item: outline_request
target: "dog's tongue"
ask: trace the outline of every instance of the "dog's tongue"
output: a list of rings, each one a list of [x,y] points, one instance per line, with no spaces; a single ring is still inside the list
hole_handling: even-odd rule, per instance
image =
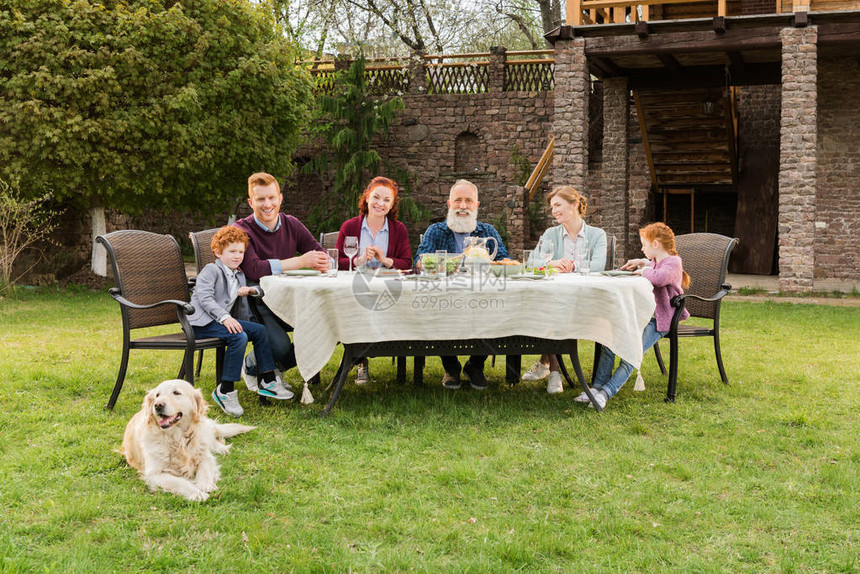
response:
[[[159,420],[159,426],[162,428],[166,428],[170,426],[174,423],[180,418],[179,414],[172,417],[164,417]]]

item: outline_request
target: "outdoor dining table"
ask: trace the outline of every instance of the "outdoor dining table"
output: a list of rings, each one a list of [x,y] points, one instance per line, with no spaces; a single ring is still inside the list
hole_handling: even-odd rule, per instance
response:
[[[576,340],[592,340],[611,349],[638,369],[643,357],[641,334],[654,313],[655,303],[650,282],[642,277],[560,274],[538,280],[527,276],[498,277],[489,273],[457,274],[441,279],[418,276],[338,272],[336,277],[301,274],[268,276],[261,279],[265,305],[294,329],[293,341],[298,369],[304,380],[308,380],[328,363],[338,343],[344,344],[343,358],[325,414],[334,406],[350,368],[366,356],[432,356],[436,355],[576,353]],[[573,360],[581,387],[591,397],[577,360]],[[512,370],[508,364],[508,380],[519,380],[519,360]]]

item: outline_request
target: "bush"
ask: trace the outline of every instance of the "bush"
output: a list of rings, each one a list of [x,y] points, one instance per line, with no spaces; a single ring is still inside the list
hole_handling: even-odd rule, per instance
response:
[[[35,250],[37,243],[47,240],[56,225],[54,219],[57,213],[45,207],[52,196],[48,193],[30,201],[22,199],[16,187],[0,179],[0,295],[8,294],[16,282],[34,267],[44,255],[36,249],[37,255],[24,269],[15,268],[21,254],[27,250]]]

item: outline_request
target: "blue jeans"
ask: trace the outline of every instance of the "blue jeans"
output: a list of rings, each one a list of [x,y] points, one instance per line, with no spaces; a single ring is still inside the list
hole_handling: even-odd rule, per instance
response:
[[[241,333],[230,333],[227,328],[215,321],[201,327],[193,326],[195,336],[199,338],[214,337],[224,340],[227,344],[223,365],[222,380],[229,381],[240,381],[243,360],[248,341],[251,340],[256,354],[259,358],[259,366],[262,372],[274,371],[274,365],[271,349],[265,326],[249,321],[238,320],[243,329]]]
[[[610,398],[616,394],[627,381],[633,370],[633,366],[622,359],[614,374],[612,370],[616,356],[608,347],[603,346],[601,355],[598,361],[592,388],[596,390],[601,390]],[[643,353],[654,346],[667,332],[658,331],[656,325],[656,319],[652,318],[644,330],[642,335]]]
[[[282,371],[286,371],[296,366],[295,352],[288,333],[292,328],[268,309],[260,300],[257,304],[257,313],[266,331],[271,350],[270,355],[273,359],[276,366]],[[255,351],[249,353],[245,359],[245,370],[249,375],[257,376],[262,372],[267,372],[261,365],[258,371],[257,351],[255,345]]]

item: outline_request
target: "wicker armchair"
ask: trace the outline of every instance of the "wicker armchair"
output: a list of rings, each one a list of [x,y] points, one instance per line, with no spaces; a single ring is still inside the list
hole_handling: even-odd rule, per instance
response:
[[[213,228],[197,232],[190,232],[189,235],[193,248],[197,272],[199,273],[204,266],[210,263],[214,263],[216,260],[215,256],[210,247],[212,239],[220,228]]]
[[[197,274],[209,263],[214,263],[216,259],[211,247],[211,240],[220,228],[212,228],[202,231],[189,233],[189,237],[191,241],[194,253]],[[204,351],[201,349],[198,354],[195,376],[199,378],[201,371]],[[196,281],[190,280],[189,285],[193,288]]]
[[[320,235],[319,242],[323,249],[334,249],[336,246],[339,232],[321,232]]]
[[[691,283],[684,295],[673,298],[672,305],[676,307],[668,337],[670,341],[670,365],[666,401],[674,403],[676,392],[679,354],[678,339],[689,337],[713,337],[717,365],[723,382],[728,385],[728,379],[724,367],[721,354],[719,330],[721,301],[731,288],[725,281],[730,256],[739,239],[711,233],[693,233],[676,236],[675,241],[676,248],[683,261],[684,270],[690,275]],[[711,327],[690,325],[680,323],[680,316],[685,307],[690,313],[691,317],[710,319],[712,323]],[[659,346],[655,344],[654,349],[661,372],[666,373]]]
[[[193,384],[193,355],[195,350],[217,348],[216,381],[220,380],[225,346],[224,341],[216,338],[196,339],[187,317],[194,309],[189,303],[189,289],[183,261],[178,243],[172,236],[134,230],[122,230],[99,236],[96,240],[105,246],[110,258],[116,285],[109,293],[119,303],[123,322],[123,349],[120,367],[114,388],[106,407],[110,410],[115,404],[125,379],[130,349],[183,350],[185,355],[177,378],[184,378]],[[132,330],[177,323],[182,332],[131,339]]]

